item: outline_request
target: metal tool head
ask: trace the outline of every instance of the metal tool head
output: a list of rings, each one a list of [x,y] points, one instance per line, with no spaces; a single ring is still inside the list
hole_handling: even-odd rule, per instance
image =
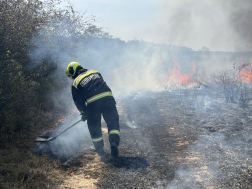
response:
[[[37,142],[46,142],[51,141],[55,138],[48,136],[40,136],[34,141]]]
[[[56,135],[52,137],[48,136],[40,136],[33,142],[48,142],[54,140],[63,133],[67,131],[67,130],[71,128],[83,120],[80,120],[74,123],[70,126],[65,129]]]

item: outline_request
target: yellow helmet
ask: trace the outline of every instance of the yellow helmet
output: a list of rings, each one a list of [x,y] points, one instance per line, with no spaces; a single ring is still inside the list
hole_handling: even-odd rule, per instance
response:
[[[76,76],[77,69],[78,67],[82,68],[80,64],[77,62],[70,62],[68,66],[67,67],[66,72],[67,76],[73,80],[74,80],[74,79]]]

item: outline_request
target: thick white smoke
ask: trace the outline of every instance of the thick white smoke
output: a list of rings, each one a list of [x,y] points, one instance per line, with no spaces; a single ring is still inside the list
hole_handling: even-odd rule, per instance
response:
[[[151,23],[148,30],[150,32],[145,32],[142,38],[147,41],[159,43],[172,44],[189,47],[195,50],[201,49],[205,46],[214,51],[251,51],[252,29],[250,20],[252,16],[251,13],[252,3],[248,0],[237,1],[233,0],[224,0],[220,1],[216,0],[208,0],[204,1],[198,0],[185,0],[181,1],[173,0],[169,1],[159,0],[154,3],[157,3],[159,8],[157,14],[157,18],[154,23]]]
[[[52,61],[57,63],[58,67],[54,77],[62,81],[63,86],[63,90],[56,93],[51,96],[54,102],[65,104],[65,110],[71,110],[75,106],[70,92],[71,80],[66,80],[65,70],[70,61],[77,61],[85,68],[98,70],[103,76],[108,85],[111,87],[116,100],[128,97],[134,92],[141,90],[152,90],[157,91],[161,80],[165,80],[166,76],[173,68],[175,62],[179,62],[181,67],[181,73],[188,73],[191,63],[194,63],[198,74],[198,80],[203,80],[217,71],[232,67],[234,60],[244,54],[238,54],[207,52],[198,52],[186,47],[174,46],[177,44],[187,46],[194,44],[196,49],[206,45],[209,49],[226,50],[234,50],[234,42],[229,38],[235,36],[235,32],[231,29],[231,25],[227,25],[228,19],[227,14],[223,11],[223,7],[221,3],[206,1],[189,1],[183,2],[171,1],[167,2],[163,1],[159,1],[163,8],[161,18],[152,28],[148,36],[151,40],[174,45],[161,45],[136,41],[130,41],[126,42],[118,39],[110,38],[84,38],[76,40],[76,38],[65,35],[50,36],[47,30],[41,30],[38,36],[33,37],[32,43],[38,48],[31,54],[31,58],[35,64],[48,56]],[[59,142],[55,142],[51,147],[56,151],[63,148],[64,155],[70,156],[77,152],[80,144],[84,137],[89,136],[88,130],[83,130],[81,135],[77,127],[70,130]],[[67,28],[72,27],[67,22],[63,21],[57,25],[63,26],[59,28],[58,33],[64,33]],[[137,129],[138,125],[129,120],[128,126]],[[72,112],[67,111],[69,115]],[[216,6],[216,3],[221,6]]]

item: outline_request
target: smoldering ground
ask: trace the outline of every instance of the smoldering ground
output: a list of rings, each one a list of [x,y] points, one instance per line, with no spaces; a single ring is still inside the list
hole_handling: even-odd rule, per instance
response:
[[[110,184],[102,182],[97,182],[101,188],[149,187],[153,185],[154,180],[156,188],[177,188],[191,186],[194,188],[217,187],[227,188],[239,184],[246,187],[246,179],[243,174],[251,170],[250,146],[251,140],[251,130],[248,124],[252,121],[249,115],[250,108],[243,108],[237,103],[226,103],[225,98],[220,88],[215,85],[212,86],[198,88],[193,92],[197,95],[190,95],[191,89],[185,89],[156,91],[138,91],[133,94],[123,98],[118,101],[118,108],[120,115],[121,132],[120,159],[116,161],[104,160],[108,163],[118,168],[118,170],[108,171],[113,168],[103,169],[101,175],[110,175]],[[79,151],[83,150],[83,137],[88,138],[84,133],[79,132],[74,139],[69,139],[78,142]],[[68,139],[63,146],[56,144],[58,152],[65,151],[69,154],[74,149],[69,150],[70,145]],[[152,182],[141,182],[143,178]],[[109,152],[107,146],[105,146],[105,151]],[[85,149],[90,151],[90,146]]]
[[[35,151],[37,153],[41,155],[46,154],[52,157],[52,158],[56,158],[62,160],[62,161],[66,161],[73,157],[78,153],[76,152],[83,152],[94,148],[92,146],[92,141],[89,135],[89,133],[86,122],[82,122],[78,124],[73,128],[73,129],[60,135],[57,139],[49,142],[43,142],[37,143],[37,147]],[[65,129],[75,122],[76,122],[81,118],[77,117],[75,117],[70,121],[68,121],[60,126],[57,126],[57,130],[55,131],[52,130],[45,133],[45,136],[53,136],[57,134],[61,131]]]
[[[166,91],[150,94],[146,93],[145,100],[134,98],[129,98],[125,106],[128,107],[127,112],[132,115],[129,119],[137,125],[139,129],[133,128],[136,132],[140,132],[140,138],[133,142],[140,146],[138,143],[147,143],[143,138],[147,137],[148,142],[146,149],[139,147],[138,148],[150,164],[149,170],[157,173],[150,174],[157,179],[156,188],[196,188],[217,187],[228,188],[232,186],[249,186],[248,176],[243,176],[251,170],[251,159],[249,154],[251,153],[250,142],[250,135],[251,131],[249,124],[252,118],[246,114],[251,110],[242,108],[237,104],[229,104],[225,102],[225,98],[220,89],[214,86],[197,90],[197,98],[192,99],[188,92],[177,93],[173,91]],[[143,106],[149,103],[151,103],[153,117],[150,116],[148,108]],[[179,147],[186,146],[189,142],[191,146],[182,153],[182,149],[176,151]],[[178,154],[180,150],[180,154],[175,161],[170,153]],[[171,172],[165,176],[162,173],[161,169]],[[176,102],[179,104],[171,106],[171,102]],[[167,121],[169,126],[161,126]],[[164,168],[155,169],[161,164]],[[160,117],[160,113],[163,114],[164,121]],[[155,104],[157,101],[161,101],[159,105]],[[192,136],[197,138],[190,141]],[[152,154],[155,154],[155,161],[153,158]],[[174,137],[179,139],[180,140],[173,140]],[[173,163],[173,167],[171,167],[171,160]],[[175,179],[170,182],[171,177]],[[145,175],[147,180],[150,177]],[[182,135],[175,137],[179,133]],[[136,133],[132,135],[138,136]],[[171,176],[172,172],[175,175]]]
[[[232,67],[234,61],[241,57],[246,61],[250,60],[251,54],[247,53],[196,52],[188,48],[169,45],[159,45],[137,41],[125,42],[119,39],[107,38],[82,39],[73,49],[48,46],[47,42],[41,43],[37,42],[37,49],[31,56],[34,62],[48,55],[59,67],[54,76],[60,80],[65,81],[65,68],[69,62],[76,61],[80,63],[86,68],[99,70],[111,88],[118,103],[121,121],[122,141],[120,147],[120,153],[122,157],[142,158],[147,163],[131,162],[123,164],[131,170],[119,171],[122,178],[114,177],[111,182],[117,183],[118,188],[122,187],[131,182],[130,186],[154,186],[149,183],[138,182],[140,177],[155,179],[156,187],[177,187],[191,184],[197,187],[219,185],[223,184],[221,179],[232,179],[228,172],[223,172],[223,166],[232,173],[240,169],[238,165],[246,156],[237,156],[236,146],[248,146],[248,138],[244,131],[250,132],[249,128],[241,125],[239,116],[248,110],[239,109],[238,104],[226,104],[224,96],[220,89],[209,83],[211,74]],[[39,145],[38,152],[49,151],[54,157],[67,160],[85,149],[90,150],[92,143],[85,123],[81,123],[65,133],[47,146]],[[192,88],[179,84],[175,89],[166,88],[156,80],[165,81],[166,77],[174,67],[174,62],[179,62],[181,67],[181,76],[189,72],[191,63],[195,63],[198,84]],[[72,113],[68,111],[74,106],[70,91],[71,80],[61,84],[63,89],[53,95],[62,94],[58,96],[51,96],[54,103],[62,104],[62,108],[66,110],[66,115]],[[72,38],[63,37],[53,38],[53,44],[58,44],[62,41],[72,42]],[[228,162],[223,160],[228,156],[216,150],[225,151],[236,154]],[[128,173],[135,171],[136,178],[130,178]],[[201,167],[195,171],[195,162],[199,162]],[[211,175],[212,181],[208,182],[204,175]],[[212,159],[217,158],[218,162],[211,166]],[[200,161],[197,155],[205,157],[205,161]],[[42,38],[46,38],[47,33],[41,32]],[[52,55],[53,50],[57,50],[58,56]],[[187,157],[191,158],[194,162],[187,162]],[[240,148],[245,151],[249,154],[249,149]],[[148,169],[151,173],[145,173],[144,169]],[[250,123],[250,119],[246,119],[246,124]],[[234,143],[227,143],[230,139]],[[110,170],[103,170],[104,174]],[[203,174],[204,169],[209,172]],[[68,124],[61,127],[67,128]],[[77,116],[73,121],[81,117]],[[180,139],[185,143],[181,144]],[[118,167],[117,163],[112,164]],[[176,133],[171,132],[176,129]],[[185,132],[187,137],[183,136]],[[214,157],[210,155],[215,153]],[[113,184],[108,186],[112,188]],[[42,57],[38,56],[43,53]],[[127,180],[122,177],[126,176]],[[56,129],[64,129],[60,127]]]

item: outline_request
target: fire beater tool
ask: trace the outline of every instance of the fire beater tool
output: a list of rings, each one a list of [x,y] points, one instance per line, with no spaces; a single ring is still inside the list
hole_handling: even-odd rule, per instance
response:
[[[63,133],[67,131],[67,130],[71,128],[83,120],[80,120],[78,121],[75,123],[74,123],[70,126],[63,130],[59,133],[56,135],[51,137],[49,136],[40,136],[33,142],[48,142],[54,140]]]

